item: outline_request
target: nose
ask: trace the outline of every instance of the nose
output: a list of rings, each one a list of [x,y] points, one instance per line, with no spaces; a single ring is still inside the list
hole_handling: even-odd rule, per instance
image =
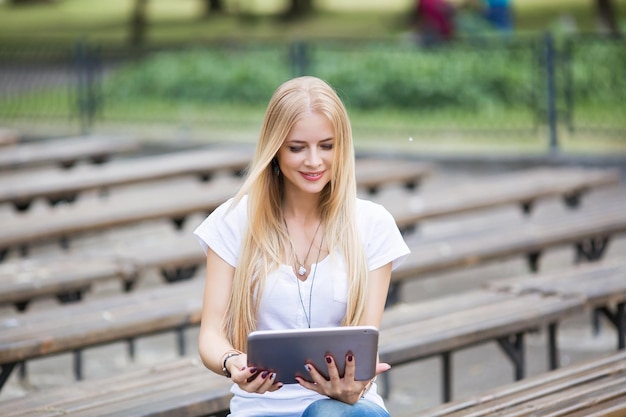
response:
[[[318,151],[316,147],[310,147],[309,150],[305,163],[307,166],[316,167],[321,165],[322,161],[322,160]]]

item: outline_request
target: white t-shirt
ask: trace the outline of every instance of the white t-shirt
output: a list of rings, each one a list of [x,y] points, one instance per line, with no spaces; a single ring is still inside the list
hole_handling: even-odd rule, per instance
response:
[[[339,326],[345,315],[347,303],[347,275],[343,256],[336,253],[313,263],[307,281],[301,282],[296,276],[292,266],[284,264],[268,275],[259,305],[258,330],[304,328],[309,327],[326,327]],[[363,240],[369,271],[374,270],[392,262],[392,268],[396,267],[407,257],[410,252],[391,214],[382,206],[366,200],[357,199],[357,224]],[[205,252],[209,247],[231,266],[236,267],[247,222],[247,199],[245,196],[238,205],[230,210],[232,199],[221,205],[198,226],[194,232]],[[298,417],[311,402],[325,397],[302,387],[294,381],[293,385],[288,382],[277,392],[261,394],[247,393],[234,384],[231,391],[234,395],[230,405],[232,417],[281,416],[291,416]],[[384,407],[383,399],[377,394],[375,384],[365,398]]]

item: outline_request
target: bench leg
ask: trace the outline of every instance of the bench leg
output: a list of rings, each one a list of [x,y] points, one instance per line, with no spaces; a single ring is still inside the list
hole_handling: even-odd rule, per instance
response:
[[[618,349],[621,350],[626,347],[626,315],[625,302],[622,302],[617,305],[615,312],[612,312],[608,306],[600,307],[594,310],[603,314],[615,327],[617,331],[618,335]]]
[[[557,369],[560,365],[559,361],[558,348],[558,323],[550,323],[548,326],[548,338],[549,366],[551,370]]]
[[[184,356],[186,352],[186,345],[184,329],[185,331],[185,327],[181,327],[176,330],[177,336],[178,351],[180,356]]]
[[[452,400],[452,371],[451,352],[448,351],[441,354],[442,364],[442,399],[444,403],[448,402]]]
[[[75,379],[78,380],[82,380],[83,378],[82,365],[82,350],[75,350],[74,353],[74,367]]]
[[[497,339],[499,345],[511,360],[513,362],[515,369],[515,380],[522,380],[525,376],[525,363],[524,340],[524,335],[523,331],[507,337],[502,337]]]
[[[538,272],[539,268],[539,261],[541,254],[540,250],[536,252],[532,252],[527,254],[527,259],[528,265],[530,272],[534,273]]]
[[[0,379],[0,389],[2,388],[8,379],[14,368],[16,364],[17,363],[6,363],[8,364],[4,364],[1,366]]]

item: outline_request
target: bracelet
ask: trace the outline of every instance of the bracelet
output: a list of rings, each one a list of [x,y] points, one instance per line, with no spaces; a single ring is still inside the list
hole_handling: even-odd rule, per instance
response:
[[[369,381],[363,390],[361,394],[361,398],[365,398],[366,395],[370,390],[377,378],[377,376],[374,377],[374,378]]]
[[[224,374],[227,378],[231,378],[231,374],[227,368],[226,365],[227,362],[230,358],[241,355],[241,352],[237,351],[231,351],[230,353],[226,354],[222,364],[222,370]]]

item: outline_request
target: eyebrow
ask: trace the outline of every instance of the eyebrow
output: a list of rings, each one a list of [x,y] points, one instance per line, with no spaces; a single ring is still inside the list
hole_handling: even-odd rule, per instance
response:
[[[285,142],[290,143],[307,143],[307,141],[303,140],[296,139],[292,139]],[[332,137],[328,137],[330,138],[323,139],[318,142],[320,143],[324,143],[330,141],[332,141],[336,138]]]

